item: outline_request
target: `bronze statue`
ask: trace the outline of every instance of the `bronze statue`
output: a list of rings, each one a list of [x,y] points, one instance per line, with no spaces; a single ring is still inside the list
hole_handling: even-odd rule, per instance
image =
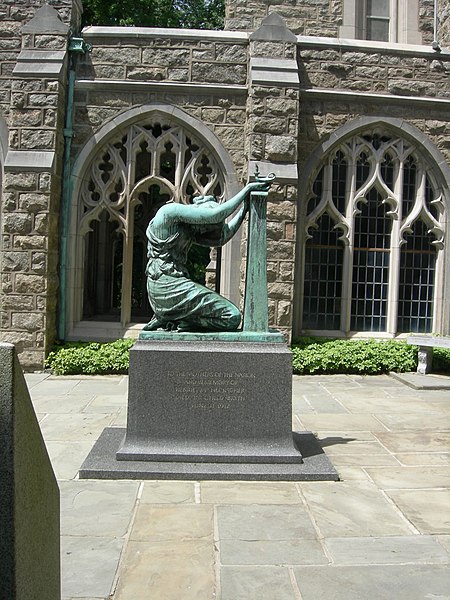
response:
[[[266,178],[258,176],[255,182],[250,183],[231,199],[220,205],[213,196],[199,196],[193,199],[193,204],[187,205],[176,203],[169,203],[160,208],[147,227],[148,249],[148,262],[146,270],[149,301],[155,315],[143,329],[149,331],[161,328],[168,330],[187,331],[234,331],[238,329],[241,319],[241,312],[232,302],[208,288],[191,280],[186,268],[187,255],[192,244],[213,247],[223,246],[238,231],[248,210],[248,199],[252,191],[268,191],[274,177],[270,175]],[[239,211],[227,224],[226,219],[240,207]]]

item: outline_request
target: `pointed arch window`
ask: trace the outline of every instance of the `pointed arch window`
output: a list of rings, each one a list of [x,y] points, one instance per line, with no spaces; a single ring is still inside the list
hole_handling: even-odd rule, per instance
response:
[[[433,181],[431,171],[412,144],[399,137],[384,133],[377,129],[356,136],[344,142],[330,153],[312,181],[306,212],[305,228],[302,327],[302,331],[383,332],[391,334],[435,331],[439,309],[436,290],[444,242],[445,213],[444,204]]]
[[[86,319],[117,321],[124,325],[149,319],[151,311],[147,298],[145,273],[147,241],[145,233],[148,223],[162,205],[168,202],[190,203],[196,194],[212,194],[222,201],[225,189],[223,176],[211,151],[194,136],[180,125],[166,122],[163,118],[156,118],[150,122],[131,125],[127,130],[101,147],[94,158],[81,186],[77,228],[84,241],[81,245],[83,273],[79,284],[83,290],[80,317]]]

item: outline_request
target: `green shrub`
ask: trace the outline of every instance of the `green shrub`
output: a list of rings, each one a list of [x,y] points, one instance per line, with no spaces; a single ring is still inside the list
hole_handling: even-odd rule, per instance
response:
[[[304,338],[299,340],[292,346],[293,360],[293,370],[295,374],[331,374],[335,373],[356,374],[377,374],[392,371],[403,372],[415,370],[417,366],[417,347],[409,345],[405,342],[391,340],[387,341],[371,340],[332,340],[313,338]]]
[[[108,343],[98,343],[80,342],[68,343],[55,347],[46,360],[46,367],[50,368],[54,374],[63,375],[67,375],[84,374],[88,375],[97,374],[119,374],[128,372],[129,362],[129,350],[136,340],[130,339],[121,339]]]
[[[417,368],[417,347],[409,345],[405,342],[391,340],[387,341],[371,340],[332,340],[324,338],[303,337],[292,344],[293,370],[294,374],[331,374],[335,373],[354,374],[377,374],[392,371],[403,372],[412,371]],[[71,342],[56,346],[47,358],[46,365],[55,374],[61,375],[96,374],[122,374],[128,372],[129,360],[129,350],[134,343],[133,339],[120,339],[114,342],[105,343]],[[435,348],[433,358],[433,371],[450,371],[450,349]]]
[[[444,348],[434,348],[433,354],[433,358],[432,369],[434,371],[446,372],[450,372],[450,349]]]

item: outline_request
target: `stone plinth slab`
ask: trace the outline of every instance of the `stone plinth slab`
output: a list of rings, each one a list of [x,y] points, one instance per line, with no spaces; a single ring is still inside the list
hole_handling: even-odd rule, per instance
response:
[[[117,461],[116,453],[124,438],[125,428],[106,428],[84,462],[79,472],[80,479],[123,479],[146,480],[156,479],[203,480],[250,480],[273,481],[338,481],[340,477],[312,433],[306,432],[293,433],[293,437],[296,444],[301,450],[303,462],[281,464],[272,462],[246,463],[205,462],[155,461]]]

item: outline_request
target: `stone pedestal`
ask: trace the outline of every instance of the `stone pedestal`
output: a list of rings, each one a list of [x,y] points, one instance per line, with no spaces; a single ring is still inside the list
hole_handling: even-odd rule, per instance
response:
[[[130,352],[128,415],[127,429],[109,428],[105,430],[80,470],[80,478],[117,478],[242,479],[296,480],[307,479],[338,479],[337,474],[311,433],[292,434],[292,359],[290,351],[284,343],[260,343],[239,341],[195,340],[197,334],[192,334],[193,341],[178,340],[175,333],[169,341],[164,333],[159,340],[157,332],[152,339],[137,342]]]
[[[291,354],[285,344],[210,342],[140,341],[131,349],[127,431],[123,446],[116,455],[119,460],[187,461],[192,462],[267,462],[272,463],[301,462],[301,454],[294,444],[292,434],[291,397],[292,365]]]

